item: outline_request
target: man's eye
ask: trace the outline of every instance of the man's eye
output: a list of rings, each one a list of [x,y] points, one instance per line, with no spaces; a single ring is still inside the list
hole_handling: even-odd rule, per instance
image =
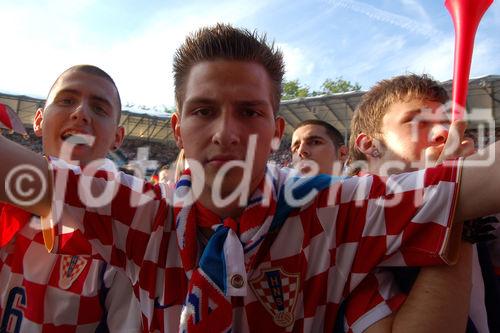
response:
[[[242,111],[242,115],[246,117],[254,117],[258,115],[258,112],[254,111],[256,110],[250,109],[245,109]]]
[[[212,112],[211,109],[205,108],[201,108],[194,110],[193,114],[196,115],[203,116],[205,117],[211,115]]]
[[[97,105],[93,107],[94,112],[101,115],[105,115],[107,114],[106,110],[102,107]]]
[[[63,98],[61,99],[60,99],[58,103],[61,105],[63,105],[68,106],[73,104],[73,99],[69,98]]]

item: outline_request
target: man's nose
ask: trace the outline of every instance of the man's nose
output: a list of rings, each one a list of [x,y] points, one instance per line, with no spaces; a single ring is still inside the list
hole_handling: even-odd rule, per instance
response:
[[[448,133],[449,127],[445,125],[441,124],[437,124],[433,126],[431,133],[431,142],[434,144],[440,144],[445,143],[448,137]]]
[[[89,111],[90,113],[89,105],[83,101],[80,101],[76,107],[71,114],[71,119],[74,120],[78,120],[86,123],[90,122],[90,118]]]
[[[220,114],[214,121],[215,123],[213,124],[215,129],[212,139],[213,143],[223,146],[227,146],[234,145],[239,143],[239,131],[238,122],[230,110],[223,110]]]
[[[297,151],[298,155],[302,158],[308,158],[310,156],[310,152],[306,144],[305,143],[301,143]]]

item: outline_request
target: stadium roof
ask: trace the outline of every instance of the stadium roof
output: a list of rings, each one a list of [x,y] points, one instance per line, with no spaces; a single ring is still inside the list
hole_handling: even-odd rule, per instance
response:
[[[347,136],[352,115],[364,92],[359,91],[287,100],[281,103],[279,113],[286,120],[286,133],[291,134],[296,125],[306,119],[319,119],[329,122]],[[168,115],[161,116],[142,113],[136,113],[123,110],[120,123],[125,127],[127,137],[141,140],[161,142],[172,138],[172,132],[170,128],[170,120]],[[500,122],[500,75],[490,75],[469,80],[469,88],[467,104],[467,110],[482,109],[490,109],[495,120]],[[21,95],[15,95],[0,93],[0,102],[8,105],[19,114],[20,118],[27,127],[31,127],[33,117],[37,108],[43,106],[44,100]],[[442,82],[446,89],[451,93],[451,81]],[[473,129],[478,124],[470,124]]]

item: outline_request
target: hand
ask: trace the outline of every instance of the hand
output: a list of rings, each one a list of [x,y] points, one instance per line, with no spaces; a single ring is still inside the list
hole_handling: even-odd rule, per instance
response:
[[[430,147],[426,149],[426,161],[434,161],[438,164],[446,160],[455,159],[461,157],[466,157],[473,154],[475,152],[474,143],[471,138],[465,138],[464,136],[467,125],[464,120],[455,120],[450,126],[447,139],[442,150],[440,146]]]

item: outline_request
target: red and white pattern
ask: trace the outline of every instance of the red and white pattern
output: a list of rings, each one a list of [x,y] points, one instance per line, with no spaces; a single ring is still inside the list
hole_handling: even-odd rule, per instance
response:
[[[347,332],[363,332],[371,325],[397,311],[407,297],[407,295],[399,291],[394,280],[392,272],[381,269],[369,275],[354,291],[348,299],[344,321],[344,327]],[[476,246],[474,246],[472,261],[472,287],[469,317],[473,322],[478,332],[489,333],[487,317],[487,311],[485,305],[484,285],[482,273],[478,258]],[[492,225],[496,228],[492,233],[498,238],[487,242],[490,257],[497,277],[500,276],[500,222]],[[500,214],[495,216],[500,219]]]
[[[39,218],[34,218],[22,228],[9,243],[0,249],[0,325],[7,332],[74,333],[95,332],[99,325],[106,322],[111,332],[141,332],[141,322],[139,306],[127,277],[111,266],[100,260],[95,260],[90,257],[58,255],[47,253],[40,228]]]
[[[346,332],[353,333],[359,333],[363,332],[373,324],[397,311],[404,302],[407,296],[398,289],[392,272],[384,269],[376,269],[367,276],[355,289],[347,299],[344,320],[344,328]]]
[[[319,193],[310,203],[291,213],[273,242],[266,251],[247,267],[248,281],[253,281],[267,271],[277,267],[288,273],[299,276],[297,301],[290,326],[281,328],[256,295],[249,289],[246,297],[232,297],[233,315],[233,331],[242,332],[258,331],[331,332],[340,303],[372,270],[381,265],[431,265],[443,263],[458,192],[457,180],[459,168],[455,166],[445,167],[441,166],[413,173],[392,176],[388,179],[372,176],[350,178]],[[61,161],[53,160],[54,180],[61,173],[68,172],[66,197],[56,189],[52,212],[65,223],[57,223],[55,250],[67,254],[95,254],[125,271],[138,291],[144,320],[149,331],[173,332],[178,330],[182,305],[187,293],[187,277],[181,262],[175,227],[170,190],[161,184],[153,186],[125,175],[118,177],[107,172],[97,172],[92,179]],[[117,193],[112,202],[101,207],[86,208],[78,194],[78,182],[85,177],[91,180],[97,193],[107,186],[116,186]],[[273,199],[285,181],[286,173],[275,170]],[[260,218],[257,230],[274,215],[274,208],[270,210]],[[391,205],[397,197],[399,204]],[[91,247],[82,238],[89,239]],[[133,206],[131,202],[144,202]]]

